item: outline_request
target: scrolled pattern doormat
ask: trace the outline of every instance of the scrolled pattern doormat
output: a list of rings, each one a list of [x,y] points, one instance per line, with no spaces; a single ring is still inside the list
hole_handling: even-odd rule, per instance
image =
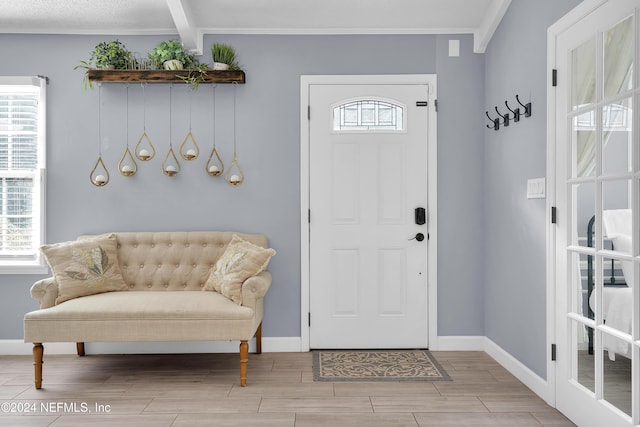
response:
[[[314,350],[313,354],[313,365],[314,381],[369,381],[373,382],[380,381],[450,381],[451,379],[429,351],[425,350]]]

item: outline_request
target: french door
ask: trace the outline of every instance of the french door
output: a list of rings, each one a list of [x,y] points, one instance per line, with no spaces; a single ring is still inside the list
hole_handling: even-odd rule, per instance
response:
[[[637,115],[640,105],[640,80],[638,70],[640,0],[611,0],[607,1],[587,1],[579,8],[581,15],[568,28],[556,31],[554,60],[557,71],[555,101],[555,166],[557,215],[555,233],[555,269],[557,346],[556,407],[580,426],[623,426],[640,425],[640,174],[640,129]]]

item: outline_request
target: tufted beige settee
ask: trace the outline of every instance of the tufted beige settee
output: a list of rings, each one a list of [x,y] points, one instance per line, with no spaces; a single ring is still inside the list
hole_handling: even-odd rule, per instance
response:
[[[244,281],[241,288],[242,300],[240,305],[216,291],[202,291],[212,269],[234,234],[251,243],[266,248],[268,243],[264,235],[206,231],[208,232],[132,232],[116,233],[118,261],[127,290],[101,293],[72,299],[56,304],[58,285],[54,276],[33,283],[30,295],[40,303],[40,309],[27,313],[24,318],[24,341],[34,343],[35,387],[40,389],[42,382],[43,342],[76,342],[79,356],[85,355],[84,342],[192,341],[221,340],[239,340],[240,366],[240,386],[246,385],[249,340],[256,337],[256,352],[261,354],[261,331],[263,315],[263,299],[271,284],[271,275],[266,270]]]

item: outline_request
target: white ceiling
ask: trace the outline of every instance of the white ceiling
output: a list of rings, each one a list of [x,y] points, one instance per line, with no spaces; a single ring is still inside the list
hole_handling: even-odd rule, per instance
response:
[[[133,35],[146,34],[178,34],[187,48],[201,53],[204,34],[474,34],[474,51],[483,52],[512,0],[0,0],[0,33],[81,34]]]

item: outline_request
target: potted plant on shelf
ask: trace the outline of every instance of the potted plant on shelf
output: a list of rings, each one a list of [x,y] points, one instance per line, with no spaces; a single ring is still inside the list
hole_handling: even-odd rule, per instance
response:
[[[82,60],[80,64],[73,69],[83,68],[87,71],[91,69],[127,69],[132,57],[131,52],[127,49],[123,43],[117,40],[99,42],[91,53],[89,60]],[[88,79],[87,73],[85,72],[84,84],[85,88],[92,88],[92,84]]]
[[[216,43],[212,45],[211,50],[213,62],[213,70],[240,70],[240,67],[236,60],[236,54],[235,50],[232,46],[220,43]]]
[[[192,64],[195,60],[194,56],[185,52],[181,44],[178,40],[166,40],[157,44],[148,55],[150,60],[154,62],[156,69],[162,67],[167,70],[180,70]]]

